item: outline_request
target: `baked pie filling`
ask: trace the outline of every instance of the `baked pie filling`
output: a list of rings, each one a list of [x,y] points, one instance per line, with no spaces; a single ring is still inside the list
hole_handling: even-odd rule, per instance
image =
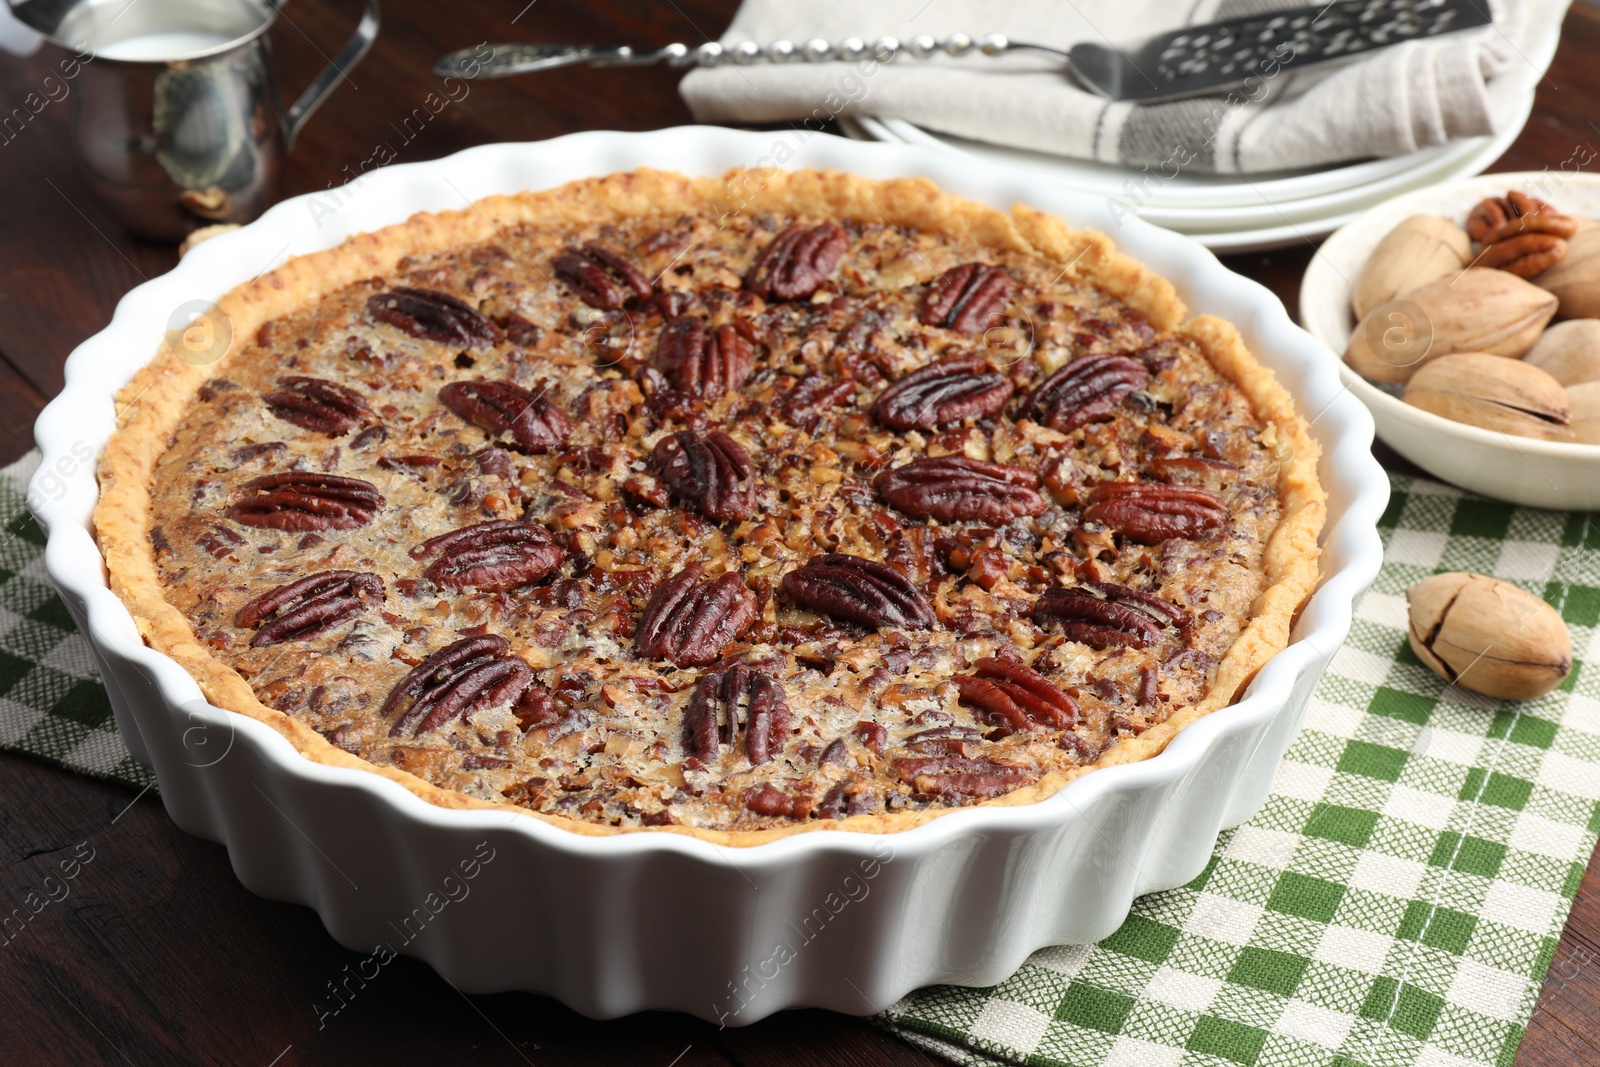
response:
[[[1184,318],[1170,287],[1090,236],[1038,215],[1016,219],[910,182],[875,183],[821,172],[766,176],[765,198],[730,211],[720,182],[640,172],[504,200],[487,228],[470,215],[424,217],[322,257],[343,257],[269,276],[221,305],[246,332],[219,364],[201,370],[164,355],[132,388],[157,386],[109,449],[99,530],[120,592],[176,609],[145,635],[165,651],[180,647],[215,701],[280,722],[307,755],[393,771],[436,801],[512,804],[591,832],[672,826],[748,842],[799,828],[893,829],[963,805],[1038,799],[1090,766],[1148,755],[1193,716],[1226,703],[1287,636],[1288,618],[1311,588],[1321,507],[1312,446],[1282,392],[1223,323]]]

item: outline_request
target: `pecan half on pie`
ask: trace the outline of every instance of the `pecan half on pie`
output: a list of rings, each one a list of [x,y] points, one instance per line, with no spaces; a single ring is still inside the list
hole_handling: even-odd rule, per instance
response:
[[[1225,322],[1188,315],[1169,285],[1095,235],[1021,208],[1008,215],[910,180],[877,182],[826,172],[737,172],[716,180],[640,171],[422,217],[288,264],[222,298],[237,340],[219,363],[197,368],[164,351],[127,389],[132,404],[105,455],[97,529],[115,584],[152,644],[194,672],[212,701],[275,725],[310,758],[388,775],[440,805],[511,805],[581,833],[663,828],[742,845],[809,828],[895,831],[969,804],[1034,802],[1090,768],[1152,756],[1185,724],[1229,701],[1276,650],[1313,583],[1323,507],[1314,446],[1286,394]]]

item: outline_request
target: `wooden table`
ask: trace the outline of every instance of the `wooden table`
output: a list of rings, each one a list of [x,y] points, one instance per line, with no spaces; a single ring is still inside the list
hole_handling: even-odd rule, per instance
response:
[[[217,1062],[237,1065],[338,1064],[383,1060],[555,1065],[900,1065],[941,1063],[862,1021],[818,1011],[790,1012],[743,1029],[724,1030],[684,1017],[657,1013],[597,1024],[547,999],[517,993],[466,998],[417,961],[398,959],[339,1013],[320,1022],[312,1007],[357,956],[334,944],[310,909],[255,898],[235,881],[224,849],[179,832],[154,798],[0,753],[0,900],[7,910],[49,875],[59,854],[87,840],[97,855],[66,899],[42,911],[16,940],[0,944],[0,1061],[8,1064]],[[673,0],[661,5],[549,0],[467,5],[390,1],[379,43],[351,79],[308,124],[286,178],[289,195],[325,188],[387,140],[401,161],[427,160],[487,141],[540,139],[582,129],[649,129],[691,121],[667,70],[575,71],[499,82],[480,81],[406,143],[392,126],[422,100],[432,60],[446,49],[505,39],[658,44],[715,37],[729,21],[736,0]],[[175,249],[131,240],[96,206],[72,165],[67,106],[52,103],[0,152],[0,460],[10,461],[30,447],[32,419],[62,384],[62,361],[77,343],[103,327],[123,292],[174,265]],[[1600,1062],[1600,865],[1591,864],[1516,1065],[1522,1067]],[[1527,128],[1494,170],[1552,169],[1581,147],[1600,145],[1600,12],[1580,2],[1567,18],[1563,41]],[[332,5],[293,3],[271,35],[286,93],[296,92],[343,39],[356,16],[352,0]],[[1229,266],[1270,286],[1292,310],[1311,246],[1228,258]],[[22,61],[0,57],[0,112],[7,112],[37,88],[55,58],[43,52]]]

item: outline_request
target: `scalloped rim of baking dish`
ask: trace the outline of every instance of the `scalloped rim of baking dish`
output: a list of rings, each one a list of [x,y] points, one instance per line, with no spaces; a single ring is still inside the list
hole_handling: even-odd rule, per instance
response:
[[[1126,215],[1110,202],[1098,203],[1034,180],[911,147],[867,144],[802,132],[748,133],[712,127],[681,127],[640,134],[589,132],[534,143],[485,145],[430,162],[389,166],[364,176],[354,185],[285,200],[248,227],[204,243],[167,274],[134,288],[119,302],[110,325],[75,349],[66,366],[66,388],[41,414],[35,432],[44,454],[40,472],[54,472],[66,486],[51,499],[31,490],[29,502],[49,533],[45,563],[52,579],[84,600],[91,642],[148,670],[166,703],[189,710],[191,721],[230,740],[247,737],[290,776],[372,790],[408,819],[464,832],[506,828],[504,812],[444,809],[373,773],[312,762],[267,724],[206,704],[194,679],[175,662],[144,644],[127,609],[106,585],[104,565],[88,528],[98,489],[90,463],[63,474],[62,458],[100,451],[115,426],[113,395],[157,348],[177,308],[208,300],[298,254],[332,247],[355,233],[376,229],[420,212],[459,209],[485,196],[647,166],[713,176],[737,165],[834,168],[872,177],[927,177],[945,191],[1005,209],[1018,202],[1059,216],[1075,227],[1106,231],[1124,251],[1170,280],[1193,312],[1219,315],[1238,327],[1261,362],[1273,369],[1301,407],[1323,448],[1322,478],[1330,493],[1322,580],[1301,614],[1290,645],[1266,662],[1240,701],[1185,727],[1160,754],[1137,763],[1102,768],[1032,805],[967,808],[892,835],[896,851],[931,852],[967,835],[1002,829],[1013,833],[1059,823],[1106,793],[1182,779],[1226,735],[1258,725],[1284,708],[1298,676],[1318,659],[1326,661],[1348,633],[1355,602],[1376,575],[1383,554],[1375,523],[1388,502],[1388,479],[1370,453],[1373,419],[1339,381],[1325,347],[1290,321],[1281,304],[1265,287],[1229,272],[1199,244]],[[822,830],[737,849],[737,864],[724,847],[691,836],[671,834],[580,835],[535,819],[516,819],[518,830],[559,851],[591,856],[673,851],[716,866],[776,867],[814,850],[870,857],[882,835]]]

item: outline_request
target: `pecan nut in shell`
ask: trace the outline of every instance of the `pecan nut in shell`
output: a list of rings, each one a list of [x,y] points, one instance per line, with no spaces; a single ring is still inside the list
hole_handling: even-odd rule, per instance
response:
[[[258,629],[250,643],[252,647],[263,647],[286,642],[308,640],[362,615],[373,602],[382,602],[384,583],[377,573],[333,570],[308,576],[265,593],[244,604],[235,615],[235,625],[242,629]]]
[[[709,581],[701,581],[704,569],[697,563],[692,563],[656,587],[641,618],[634,642],[640,654],[651,658],[668,660],[677,666],[705,666],[717,661],[724,646],[742,636],[756,620],[758,600],[736,572],[729,572]]]
[[[258,477],[242,484],[243,493],[227,512],[229,518],[246,525],[296,532],[351,529],[367,525],[385,505],[385,499],[371,483],[358,479],[312,472],[288,472]]]

